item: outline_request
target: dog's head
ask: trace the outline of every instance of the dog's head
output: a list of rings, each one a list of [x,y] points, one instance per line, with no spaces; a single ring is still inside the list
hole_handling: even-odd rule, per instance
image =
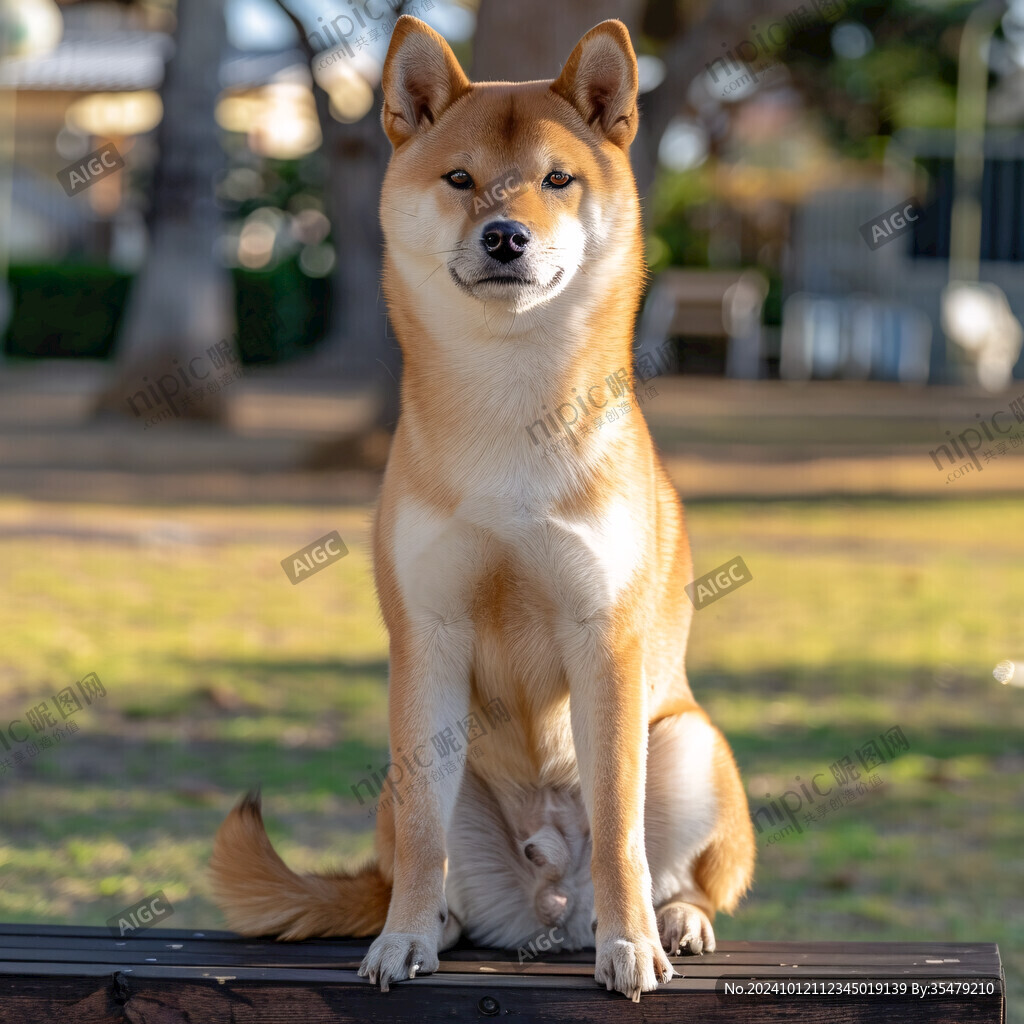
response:
[[[407,284],[418,289],[424,281],[438,302],[465,309],[465,302],[520,313],[552,300],[605,261],[639,261],[639,209],[627,152],[638,125],[636,60],[626,28],[614,19],[600,23],[581,39],[556,80],[524,83],[470,83],[444,39],[423,22],[405,15],[397,22],[383,71],[383,126],[394,148],[382,192],[381,216],[389,257]],[[600,275],[606,288],[614,283],[615,272]]]

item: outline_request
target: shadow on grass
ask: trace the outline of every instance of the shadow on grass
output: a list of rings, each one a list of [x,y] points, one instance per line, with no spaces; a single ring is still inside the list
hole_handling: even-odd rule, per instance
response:
[[[249,675],[255,673],[287,673],[293,675],[307,675],[317,673],[327,673],[338,676],[340,683],[358,677],[375,676],[386,679],[388,663],[387,659],[348,659],[344,658],[300,659],[296,658],[278,659],[269,656],[248,659],[174,659],[178,664],[190,666],[205,671],[243,672]]]
[[[284,688],[287,692],[287,705],[275,700],[272,714],[276,718],[299,722],[309,718],[309,704],[320,700],[321,707],[336,715],[343,711],[353,713],[357,707],[370,707],[378,698],[385,707],[388,664],[385,659],[326,658],[322,659],[275,658],[263,655],[249,659],[213,659],[169,658],[167,664],[205,682],[194,689],[169,693],[158,701],[152,693],[139,694],[121,705],[121,712],[125,717],[140,720],[190,718],[201,712],[223,718],[239,714],[272,713],[265,701],[254,702],[239,695],[238,689],[257,690],[267,693]],[[210,684],[211,679],[222,681],[228,695],[218,694]]]

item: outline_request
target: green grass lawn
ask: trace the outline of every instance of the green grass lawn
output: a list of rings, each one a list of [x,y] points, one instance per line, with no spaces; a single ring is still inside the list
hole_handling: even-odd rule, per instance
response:
[[[371,850],[372,821],[350,788],[386,760],[385,640],[372,587],[366,510],[264,508],[128,509],[31,505],[7,500],[0,509],[0,729],[89,672],[97,672],[108,694],[74,715],[80,731],[16,765],[0,750],[0,888],[0,920],[95,924],[159,888],[174,905],[173,927],[219,927],[222,922],[208,898],[204,870],[216,825],[241,791],[262,782],[269,832],[291,865],[306,871]],[[761,834],[756,887],[737,915],[718,922],[720,939],[919,939],[999,942],[1008,971],[1011,1021],[1024,1022],[1024,742],[1024,691],[996,683],[991,668],[1005,658],[1024,659],[1024,518],[1016,500],[982,499],[970,502],[902,501],[693,503],[687,511],[698,574],[740,553],[754,579],[695,615],[689,663],[694,691],[733,743],[754,807],[821,773],[831,786],[830,767],[890,727],[901,726],[910,748],[876,770],[884,784],[775,843]],[[295,587],[285,578],[280,559],[337,527],[351,555]],[[148,528],[169,520],[192,527],[192,540]],[[62,529],[34,532],[43,520]]]

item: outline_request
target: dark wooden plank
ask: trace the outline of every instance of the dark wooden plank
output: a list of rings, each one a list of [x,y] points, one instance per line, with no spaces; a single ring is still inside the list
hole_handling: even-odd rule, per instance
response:
[[[190,1021],[206,1024],[318,1024],[330,1022],[414,1021],[418,1024],[482,1020],[492,1015],[527,1024],[556,1024],[567,1021],[644,1022],[658,1024],[686,1020],[747,1024],[751,1021],[800,1021],[812,1024],[938,1024],[991,1024],[1001,1019],[1001,1000],[883,1001],[875,999],[730,1001],[711,991],[689,992],[685,1004],[668,996],[675,982],[634,1004],[593,984],[559,984],[545,978],[528,988],[508,990],[480,984],[437,984],[425,978],[395,986],[387,995],[356,982],[251,985],[240,979],[190,981],[118,975],[109,980],[70,977],[11,980],[0,976],[0,1020],[30,1024],[55,1021],[123,1024],[124,1020],[161,1024]]]
[[[91,936],[110,935],[109,929],[101,926],[75,925],[61,925],[26,923],[0,923],[0,935],[19,935],[35,937],[57,936]],[[149,931],[170,938],[203,937],[213,939],[223,939],[238,941],[239,937],[236,933],[222,930],[204,930],[163,928],[155,929]],[[364,940],[343,940],[333,940],[359,942]]]
[[[519,965],[515,952],[462,948],[443,953],[439,972],[396,985],[385,995],[355,973],[367,940],[317,940],[300,943],[240,939],[224,932],[152,929],[128,939],[117,939],[105,928],[0,925],[0,1023],[133,1021],[162,1024],[180,1021],[231,1022],[412,1021],[416,1024],[506,1016],[521,1024],[573,1021],[673,1020],[833,1022],[840,1024],[908,1022],[1001,1024],[1005,1014],[1001,960],[995,944],[929,943],[724,943],[715,954],[672,959],[681,976],[636,1004],[601,989],[593,979],[593,951],[544,957]],[[934,982],[980,985],[983,993],[901,998],[890,995],[795,995],[793,984],[882,982],[887,979],[924,985]],[[752,978],[783,988],[781,993],[726,995],[725,979],[747,984]]]
[[[362,957],[371,942],[365,939],[321,939],[283,944],[271,938],[243,939],[229,932],[197,932],[153,928],[121,940],[102,927],[16,926],[0,924],[0,957],[7,948],[53,948],[53,937],[61,938],[60,948],[93,948],[92,943],[106,944],[107,948],[158,949],[173,943],[182,944],[184,948],[226,952],[245,949],[248,957],[260,951],[280,957],[311,955]],[[896,958],[925,958],[969,962],[997,956],[997,946],[991,943],[885,942],[734,942],[722,942],[715,956],[726,955],[747,962],[873,963],[884,963]],[[448,960],[516,960],[516,952],[460,946],[442,954]],[[592,959],[591,951],[560,955],[565,958]]]
[[[131,962],[143,957],[154,957],[163,962],[193,962],[197,956],[204,961],[283,964],[322,963],[326,966],[360,962],[365,948],[323,942],[267,943],[177,940],[150,937],[148,932],[126,941],[111,938],[19,939],[0,939],[0,959],[47,960],[58,948],[66,958],[88,960],[100,955],[115,961]],[[936,950],[919,944],[910,952],[862,948],[841,954],[817,951],[813,946],[786,952],[732,949],[730,944],[723,944],[715,954],[676,958],[680,964],[698,967],[702,964],[741,966],[884,968],[888,966],[934,968],[945,974],[969,974],[991,969],[998,961],[997,948],[992,944],[966,948]],[[453,965],[483,962],[490,964],[519,965],[515,951],[476,949],[443,952],[442,960]],[[539,962],[593,963],[593,950],[534,958]],[[955,952],[958,956],[939,955]]]
[[[882,974],[892,977],[942,978],[991,977],[998,973],[997,965],[988,959],[972,964],[897,958],[881,960],[875,957],[858,963],[831,957],[829,962],[801,957],[788,962],[747,955],[736,960],[727,954],[718,953],[695,957],[672,957],[672,962],[679,973],[689,977],[740,977],[754,974],[766,978],[829,976],[855,978],[874,977]],[[57,955],[63,964],[94,964],[98,960],[122,967],[150,964],[169,966],[198,966],[228,970],[235,967],[258,967],[283,971],[303,969],[357,970],[362,957],[309,955],[303,957],[249,954],[245,949],[220,954],[205,950],[146,948],[102,949],[97,946],[72,948],[62,945],[59,949],[40,947],[29,949],[0,950],[0,964],[51,964]],[[589,957],[571,956],[537,958],[520,964],[516,959],[452,960],[442,953],[440,973],[470,974],[484,971],[494,974],[548,974],[593,974],[593,951]]]
[[[94,935],[57,936],[0,936],[0,959],[16,961],[50,961],[56,947],[66,962],[86,962],[102,959],[112,963],[129,964],[139,962],[186,964],[199,962],[210,965],[318,966],[333,968],[358,966],[367,944],[360,942],[311,941],[300,943],[281,943],[269,941],[169,938],[164,930],[150,930],[128,939],[117,939],[100,929]],[[867,943],[840,954],[811,946],[785,952],[726,943],[713,955],[674,958],[678,970],[690,973],[730,972],[746,968],[771,969],[775,975],[793,967],[807,971],[828,968],[847,973],[871,973],[883,970],[939,975],[979,976],[998,970],[998,952],[994,945],[955,946],[917,945],[908,950]],[[465,949],[442,953],[442,970],[460,971],[470,964],[485,965],[492,971],[521,970],[528,966],[550,963],[562,966],[593,964],[593,950],[541,957],[520,966],[514,951]]]
[[[139,978],[173,977],[180,978],[232,977],[305,983],[356,979],[357,964],[323,966],[241,965],[208,962],[179,964],[115,960],[80,960],[70,962],[63,960],[0,962],[0,975],[38,976],[53,973],[90,976],[128,972]],[[940,971],[912,971],[882,968],[868,972],[845,970],[836,967],[799,970],[781,967],[724,967],[705,962],[698,970],[674,957],[673,962],[680,979],[668,991],[676,993],[713,987],[720,979],[811,982],[820,979],[850,982],[885,979],[926,983],[933,981],[993,981],[999,987],[999,972],[981,971],[968,977],[961,975],[956,979]],[[476,964],[471,967],[442,962],[439,971],[430,977],[440,983],[468,983],[468,979],[481,978],[503,987],[529,987],[543,980],[564,981],[583,979],[589,984],[593,982],[593,964],[563,964],[556,962],[531,962],[511,971],[508,964]]]
[[[817,955],[825,953],[879,954],[886,956],[896,953],[915,954],[925,950],[943,956],[956,956],[960,953],[975,954],[980,950],[995,950],[995,943],[972,943],[904,941],[869,942],[859,941],[733,941],[721,943],[719,948],[733,954],[746,951],[758,955],[765,953]],[[339,938],[307,940],[297,943],[280,943],[269,937],[244,939],[232,932],[212,930],[184,930],[164,928],[152,928],[140,933],[130,941],[194,940],[208,942],[225,942],[234,947],[243,942],[246,946],[285,947],[297,948],[322,946],[366,950],[372,940]],[[106,927],[78,925],[7,924],[0,922],[0,945],[4,944],[6,936],[21,936],[26,938],[71,937],[117,941]],[[491,951],[460,945],[444,955],[470,957]]]
[[[746,950],[756,952],[832,952],[836,953],[873,951],[877,950],[888,954],[894,952],[913,952],[925,949],[950,955],[950,951],[975,951],[981,948],[994,948],[994,944],[918,941],[819,941],[809,942],[787,941],[738,941],[724,942],[720,946],[734,952]],[[202,939],[208,941],[227,941],[233,945],[242,942],[255,945],[283,945],[298,946],[318,944],[367,948],[372,940],[341,938],[307,940],[303,942],[282,944],[270,937],[243,939],[233,932],[213,930],[185,930],[169,928],[152,928],[138,934],[137,939],[149,936],[162,940]],[[45,937],[114,938],[108,928],[100,926],[72,925],[13,924],[0,922],[0,941],[6,936]],[[454,951],[469,954],[475,949],[461,944]]]

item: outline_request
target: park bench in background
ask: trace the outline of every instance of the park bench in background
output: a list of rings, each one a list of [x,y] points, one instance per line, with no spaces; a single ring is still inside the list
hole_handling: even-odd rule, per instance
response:
[[[593,979],[593,952],[539,956],[520,965],[516,953],[466,948],[444,953],[438,973],[395,985],[383,995],[356,973],[368,943],[364,940],[323,940],[292,943],[241,939],[229,933],[152,929],[118,940],[105,928],[0,924],[0,1022],[14,1024],[105,1024],[111,1022],[226,1024],[325,1024],[329,1022],[460,1022],[502,1018],[523,1024],[589,1021],[711,1021],[743,1024],[778,1021],[832,1024],[939,1022],[946,1024],[1004,1024],[1004,979],[997,945],[980,943],[868,942],[724,942],[715,954],[672,960],[682,976],[635,1004],[598,986]],[[916,998],[880,994],[835,996],[804,994],[725,995],[724,984],[749,985],[751,978],[787,990],[831,983],[856,988],[888,982],[924,986],[926,995]]]
[[[757,270],[712,271],[671,268],[660,272],[654,279],[640,319],[637,346],[638,357],[646,353],[653,354],[668,340],[675,337],[712,339],[724,346],[723,368],[726,376],[755,379],[763,375],[762,309],[768,293],[768,280]]]

